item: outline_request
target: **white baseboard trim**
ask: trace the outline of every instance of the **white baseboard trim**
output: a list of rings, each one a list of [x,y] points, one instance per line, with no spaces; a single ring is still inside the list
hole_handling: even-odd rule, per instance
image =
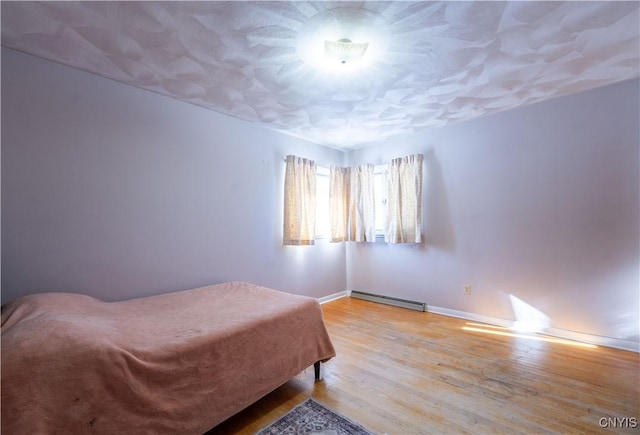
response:
[[[338,292],[333,294],[318,298],[319,303],[322,304],[338,299],[349,296],[349,291],[345,290],[345,291]]]
[[[582,342],[595,345],[608,347],[640,353],[640,342],[626,340],[583,333],[557,328],[547,328],[541,333],[546,335],[564,339]],[[427,312],[449,316],[477,322],[490,324],[507,328],[512,328],[514,325],[514,321],[510,320],[444,308],[428,305]]]
[[[467,320],[499,326],[507,328],[511,328],[513,325],[513,321],[472,313],[450,309],[428,305],[427,306],[427,312],[449,316]]]

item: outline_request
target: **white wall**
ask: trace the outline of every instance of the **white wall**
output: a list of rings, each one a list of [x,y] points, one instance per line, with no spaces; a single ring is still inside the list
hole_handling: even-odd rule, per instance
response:
[[[243,280],[295,293],[318,297],[345,290],[345,246],[325,243],[310,247],[282,247],[282,192],[285,154],[293,153],[314,159],[322,165],[342,164],[344,153],[315,145],[217,113],[3,48],[2,61],[2,302],[24,294],[53,291],[81,292],[111,301],[232,280]]]
[[[635,80],[457,124],[351,152],[348,156],[348,163],[384,163],[392,158],[414,153],[424,153],[424,243],[420,245],[348,244],[348,288],[425,302],[433,306],[502,319],[517,320],[510,294],[548,317],[553,328],[638,342],[640,293],[639,278],[639,85]],[[463,295],[464,285],[472,285],[472,295]]]
[[[244,280],[318,298],[348,288],[423,301],[433,306],[504,319],[516,319],[510,294],[546,315],[555,328],[638,342],[638,307],[640,303],[638,81],[633,81],[445,127],[347,153],[348,163],[383,163],[394,157],[419,152],[425,154],[424,225],[425,242],[420,245],[346,244],[319,243],[313,247],[285,247],[281,246],[283,157],[290,152],[312,158],[322,165],[343,164],[344,153],[314,145],[233,118],[2,48],[2,302],[38,291],[71,291],[117,300],[232,280]],[[462,287],[472,285],[472,295],[463,296]],[[246,158],[241,171],[231,165]]]

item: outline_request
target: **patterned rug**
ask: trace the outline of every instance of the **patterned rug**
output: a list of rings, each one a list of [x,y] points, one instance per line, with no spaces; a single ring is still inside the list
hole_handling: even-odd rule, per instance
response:
[[[260,431],[257,435],[279,435],[283,434],[290,435],[308,434],[319,435],[373,435],[359,425],[325,407],[312,399],[308,400],[297,406],[287,414],[266,428]]]

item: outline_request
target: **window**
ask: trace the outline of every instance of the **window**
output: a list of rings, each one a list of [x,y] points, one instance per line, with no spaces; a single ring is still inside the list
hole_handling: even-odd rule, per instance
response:
[[[386,243],[421,243],[422,155],[417,154],[391,160],[390,165],[378,165],[366,164],[353,167],[331,169],[315,165],[314,161],[290,155],[286,157],[283,238],[283,245],[313,245],[315,239],[330,238],[332,242],[352,241],[361,242],[375,242],[378,237],[383,236]]]
[[[316,215],[315,238],[328,238],[330,230],[329,202],[330,180],[330,173],[329,168],[317,166],[316,169],[316,199],[317,203],[316,210]]]
[[[374,172],[374,186],[375,208],[375,224],[376,236],[383,236],[386,217],[386,199],[387,194],[386,185],[387,165],[380,165],[375,167]]]

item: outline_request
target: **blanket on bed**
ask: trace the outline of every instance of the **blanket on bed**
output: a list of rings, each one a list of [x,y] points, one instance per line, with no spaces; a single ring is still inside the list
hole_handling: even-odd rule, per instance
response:
[[[104,302],[85,295],[62,293],[45,293],[23,297],[2,307],[2,385],[2,432],[7,434],[86,433],[106,433],[201,434],[276,388],[315,362],[336,356],[325,327],[317,300],[239,282],[234,282],[167,294],[119,302]]]

